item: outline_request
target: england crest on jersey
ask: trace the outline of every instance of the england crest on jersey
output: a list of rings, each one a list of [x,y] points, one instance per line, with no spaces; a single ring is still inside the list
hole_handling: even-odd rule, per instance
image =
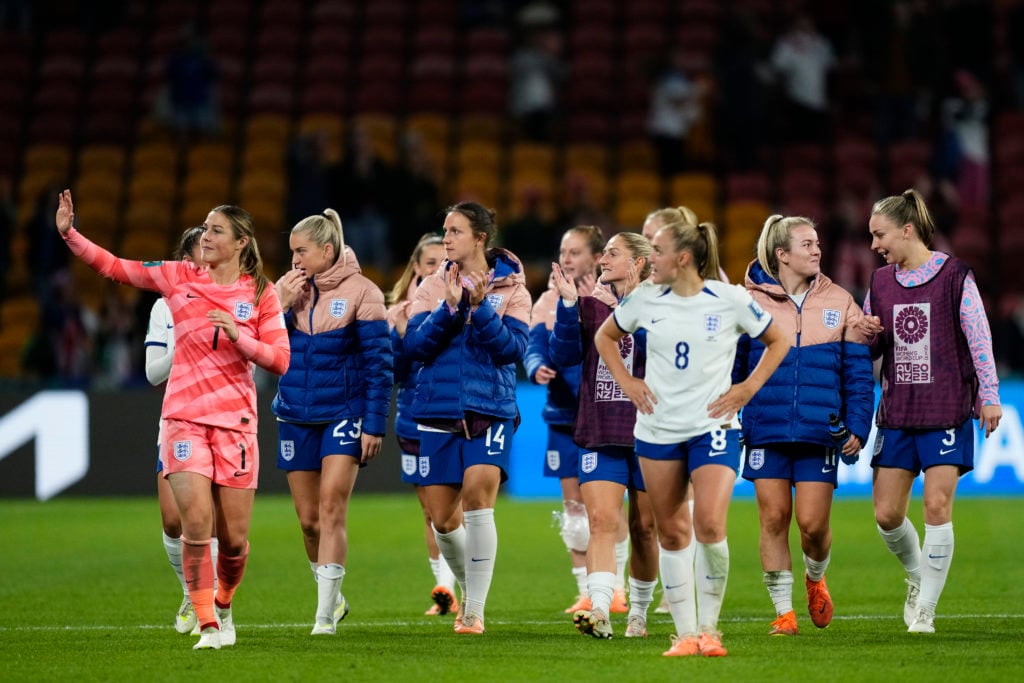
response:
[[[246,321],[250,319],[252,315],[254,306],[251,302],[235,302],[234,307],[234,316],[239,321]]]
[[[280,442],[280,455],[283,460],[289,462],[295,457],[295,444],[293,440],[284,440]]]
[[[188,459],[192,454],[192,445],[190,440],[184,441],[176,441],[173,445],[173,453],[176,460],[182,462]]]
[[[401,464],[402,470],[407,476],[411,476],[416,473],[417,463],[416,464],[417,457],[409,454],[402,454],[401,459]]]
[[[710,334],[714,334],[722,330],[722,316],[717,314],[704,314],[704,331]]]
[[[834,329],[838,327],[841,321],[841,313],[839,310],[831,309],[824,309],[822,314],[825,327],[830,329]]]
[[[332,299],[330,303],[329,310],[330,315],[334,318],[339,319],[343,317],[347,311],[348,299]]]
[[[419,459],[419,473],[421,477],[427,477],[430,472],[430,464],[429,457],[421,456]]]
[[[547,450],[546,455],[547,466],[550,470],[555,471],[559,469],[560,465],[560,452],[557,450]]]
[[[489,304],[495,311],[499,311],[504,299],[504,295],[500,294],[490,294],[485,297]]]

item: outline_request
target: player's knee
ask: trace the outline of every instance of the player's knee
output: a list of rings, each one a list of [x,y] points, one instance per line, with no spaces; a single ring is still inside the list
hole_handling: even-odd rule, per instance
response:
[[[558,520],[560,534],[568,550],[580,552],[586,552],[590,538],[590,525],[586,508],[580,501],[566,500],[563,503],[563,512],[554,512],[554,517]]]

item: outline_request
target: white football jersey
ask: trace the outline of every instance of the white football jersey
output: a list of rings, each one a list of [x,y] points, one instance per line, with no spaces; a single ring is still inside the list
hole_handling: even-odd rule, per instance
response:
[[[645,381],[658,401],[652,414],[637,414],[635,437],[654,444],[680,443],[718,428],[739,428],[738,420],[712,419],[708,414],[708,405],[729,390],[738,339],[744,332],[755,338],[763,334],[771,322],[771,316],[755,302],[745,288],[708,279],[700,293],[690,297],[680,297],[666,285],[646,285],[638,288],[613,311],[614,320],[622,331],[632,333],[640,329],[646,330],[646,362]]]

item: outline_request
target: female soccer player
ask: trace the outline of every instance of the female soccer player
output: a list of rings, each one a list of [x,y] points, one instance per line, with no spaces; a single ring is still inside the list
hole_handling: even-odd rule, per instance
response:
[[[201,245],[203,267],[187,262],[142,262],[120,259],[87,239],[73,225],[74,213],[71,191],[66,189],[59,197],[55,225],[73,253],[99,273],[116,281],[160,292],[166,299],[174,320],[175,354],[163,403],[163,464],[182,518],[184,574],[202,634],[194,649],[214,649],[235,644],[236,638],[230,603],[243,575],[249,550],[248,532],[259,469],[256,392],[252,374],[254,363],[274,374],[284,374],[289,362],[289,344],[277,295],[264,274],[250,214],[237,206],[216,206],[206,217]],[[216,596],[210,542],[215,513],[219,545]]]
[[[501,481],[507,478],[511,443],[516,421],[516,363],[522,360],[526,348],[531,301],[519,259],[506,250],[486,248],[495,231],[494,212],[474,202],[462,202],[449,208],[444,223],[444,244],[448,260],[443,269],[426,279],[417,290],[405,336],[405,351],[411,360],[423,363],[417,374],[411,416],[419,426],[421,442],[420,466],[427,505],[439,547],[464,592],[455,624],[456,634],[484,634],[484,607],[493,575],[498,542],[493,510]],[[465,527],[458,524],[463,510]]]
[[[740,460],[739,426],[735,416],[777,367],[789,348],[783,334],[771,325],[771,318],[742,287],[726,285],[715,279],[718,272],[717,236],[713,225],[680,223],[659,229],[653,243],[651,285],[638,289],[619,306],[597,332],[595,344],[610,373],[637,408],[636,450],[655,516],[661,548],[660,567],[677,633],[666,656],[726,656],[717,625],[729,569],[726,529],[727,510]],[[732,386],[730,377],[738,340],[743,331],[763,341],[768,350],[746,381]],[[624,335],[646,330],[647,362],[645,380],[632,377],[622,359],[619,344]],[[690,518],[685,491],[693,483],[696,551],[690,541]]]
[[[923,198],[915,189],[875,202],[869,222],[872,248],[889,264],[873,273],[865,305],[864,331],[871,335],[872,356],[881,359],[882,396],[876,414],[878,430],[872,459],[874,512],[879,534],[906,570],[908,587],[904,607],[904,620],[910,633],[934,633],[934,614],[950,568],[954,546],[952,507],[959,476],[973,469],[974,441],[972,418],[977,416],[987,438],[998,426],[1002,415],[990,328],[972,270],[961,260],[930,248],[935,228]],[[920,548],[918,532],[907,518],[912,483],[923,469],[925,540]]]
[[[174,626],[176,631],[183,634],[192,632],[198,625],[195,611],[189,597],[182,564],[182,541],[181,519],[169,483],[164,477],[160,451],[162,436],[158,433],[157,485],[162,527],[163,544],[168,560],[182,587],[183,599],[175,617]],[[152,306],[147,333],[144,344],[146,349],[145,370],[147,379],[154,387],[166,382],[170,373],[174,350],[173,320],[166,301],[159,297]],[[204,231],[202,225],[186,229],[181,238],[174,257],[180,260],[201,264],[200,240]],[[217,540],[214,536],[211,540],[211,561],[216,566]],[[162,434],[162,419],[159,427]]]
[[[455,577],[439,550],[426,506],[422,478],[419,472],[420,439],[416,424],[409,415],[418,364],[409,362],[404,353],[404,337],[408,322],[408,316],[416,290],[425,278],[437,271],[446,257],[442,237],[436,234],[427,234],[420,239],[413,251],[405,269],[387,297],[390,307],[387,312],[394,362],[395,381],[398,386],[395,429],[401,452],[401,480],[414,486],[425,518],[425,534],[429,563],[435,580],[431,593],[433,605],[424,613],[428,616],[443,615],[459,609],[455,594]]]
[[[633,539],[626,637],[645,637],[647,613],[657,578],[657,551],[653,517],[634,449],[633,431],[637,410],[608,375],[593,344],[595,332],[611,314],[614,306],[631,294],[650,273],[650,243],[638,233],[623,232],[611,237],[600,260],[602,290],[612,292],[612,302],[592,296],[581,296],[574,281],[565,275],[559,264],[553,264],[553,280],[559,295],[556,324],[550,335],[551,356],[558,366],[582,364],[578,407],[574,417],[574,439],[582,448],[578,473],[590,527],[590,541],[587,550],[587,587],[590,605],[574,611],[573,620],[580,632],[602,639],[614,636],[609,616],[614,611],[618,540],[628,534]],[[646,357],[643,332],[624,339],[621,350],[634,376],[643,377]],[[629,524],[622,519],[622,496],[629,491]]]
[[[393,382],[391,349],[382,291],[362,274],[355,254],[345,246],[340,218],[332,208],[306,218],[294,225],[289,238],[293,269],[279,279],[276,286],[285,316],[292,351],[291,364],[281,379],[272,407],[279,424],[278,467],[285,471],[302,531],[306,553],[316,578],[318,598],[312,635],[334,635],[337,623],[348,613],[348,604],[341,592],[348,550],[346,525],[348,506],[359,468],[379,454],[387,420]]]
[[[543,464],[543,476],[559,478],[564,508],[555,514],[560,524],[560,532],[571,558],[572,570],[577,586],[577,598],[565,613],[592,609],[587,590],[586,554],[589,537],[589,527],[578,478],[579,448],[573,441],[573,420],[576,410],[580,368],[578,364],[562,367],[552,361],[549,345],[549,334],[554,325],[559,294],[553,283],[553,275],[549,287],[535,302],[531,316],[530,338],[523,363],[528,377],[535,383],[547,386],[547,398],[541,414],[548,428],[547,448]],[[559,253],[559,265],[565,276],[572,279],[582,295],[589,295],[596,284],[596,264],[605,244],[600,228],[593,226],[576,226],[563,233]],[[622,612],[628,610],[624,591],[620,586],[613,601]],[[628,543],[623,526],[622,544],[628,553]]]
[[[820,272],[821,250],[814,224],[808,218],[773,215],[766,220],[757,244],[757,258],[747,268],[746,287],[755,301],[770,314],[791,347],[784,361],[743,410],[742,421],[746,455],[743,477],[754,482],[760,522],[760,552],[764,583],[775,606],[776,618],[771,626],[770,635],[797,635],[798,627],[792,604],[793,580],[788,530],[795,510],[806,574],[805,583],[811,620],[819,629],[830,625],[834,608],[825,580],[831,548],[830,510],[837,481],[837,447],[846,459],[855,461],[870,431],[874,397],[871,361],[865,338],[857,326],[863,313],[850,294]],[[766,347],[744,334],[739,343],[733,381],[742,381],[757,364]],[[851,434],[843,444],[834,444],[829,431],[830,414],[843,419]]]

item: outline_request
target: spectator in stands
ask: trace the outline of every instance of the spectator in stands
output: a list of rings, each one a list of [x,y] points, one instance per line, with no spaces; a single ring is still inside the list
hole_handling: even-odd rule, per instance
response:
[[[220,131],[220,120],[216,89],[219,72],[217,64],[209,53],[205,39],[194,27],[188,26],[183,29],[180,45],[168,56],[164,69],[165,84],[164,103],[158,102],[158,115],[160,106],[166,106],[166,112],[162,112],[182,140],[188,140],[197,135],[213,135]]]
[[[658,70],[652,90],[647,128],[657,155],[658,171],[664,179],[685,171],[686,166],[685,147],[689,132],[700,117],[700,87],[688,78],[683,67],[680,52],[675,51],[668,62]]]
[[[946,99],[942,105],[943,145],[939,153],[939,175],[956,183],[960,206],[972,208],[987,208],[990,187],[989,174],[989,146],[988,131],[989,104],[984,86],[976,76],[966,69],[959,69],[953,75],[956,94]]]
[[[357,123],[352,127],[345,155],[340,164],[329,170],[328,191],[346,229],[346,241],[364,265],[384,269],[389,268],[392,261],[391,244],[391,225],[388,219],[390,205],[394,200],[394,169],[377,154],[371,134],[364,125]]]
[[[781,122],[783,138],[792,141],[821,142],[827,139],[830,133],[830,117],[828,91],[828,74],[837,61],[831,43],[818,32],[811,17],[806,14],[797,14],[789,31],[778,39],[772,51],[771,64],[780,80],[786,104]]]
[[[509,106],[511,116],[517,121],[524,136],[528,139],[536,141],[551,141],[558,104],[558,91],[567,76],[567,69],[562,58],[562,38],[559,32],[550,28],[537,28],[527,31],[525,43],[513,54],[509,70]]]

